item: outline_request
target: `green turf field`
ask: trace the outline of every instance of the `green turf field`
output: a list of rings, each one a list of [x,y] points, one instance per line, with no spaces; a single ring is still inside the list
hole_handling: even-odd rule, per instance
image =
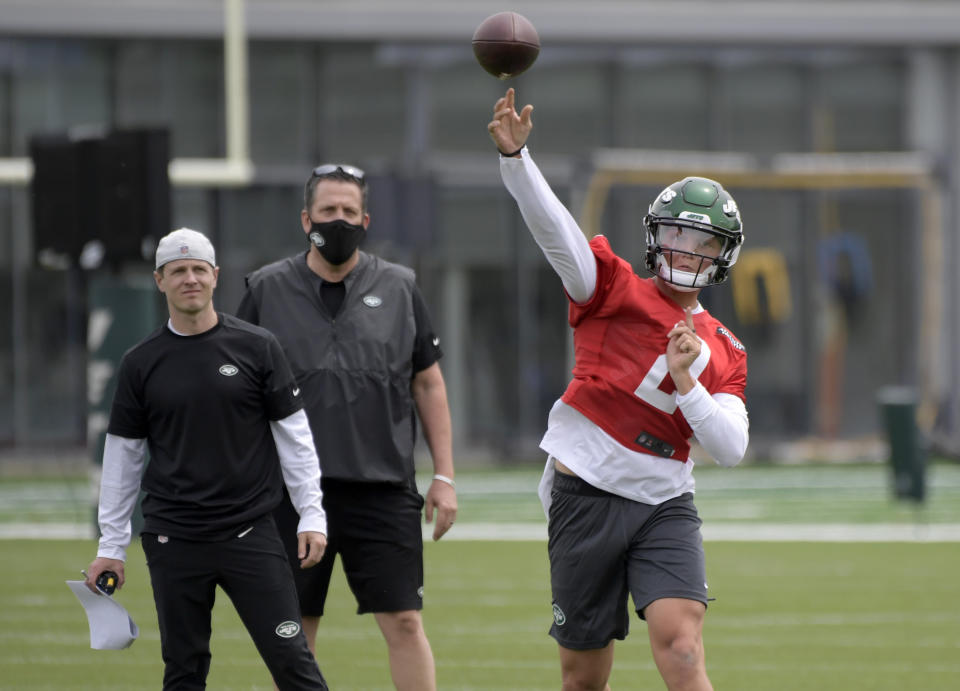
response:
[[[957,541],[821,542],[791,535],[790,527],[846,525],[853,535],[875,528],[955,526],[960,522],[960,465],[939,464],[930,468],[928,500],[922,505],[891,500],[887,470],[881,466],[698,468],[698,504],[707,528],[727,525],[744,538],[706,541],[712,603],[705,628],[708,669],[716,689],[779,691],[861,689],[870,691],[957,688],[960,677],[960,545]],[[551,620],[545,542],[514,539],[544,522],[536,496],[537,468],[458,473],[460,513],[454,533],[485,524],[497,540],[449,540],[428,544],[425,623],[436,655],[439,688],[469,690],[559,689],[556,646],[546,633]],[[93,539],[52,539],[66,527],[88,527],[92,516],[89,485],[83,478],[43,479],[0,479],[0,529],[13,536],[25,525],[43,539],[0,539],[0,556],[7,565],[5,586],[0,592],[0,691],[157,689],[162,675],[157,628],[142,553],[134,546],[128,565],[128,586],[118,595],[141,627],[141,638],[126,651],[90,651],[86,620],[78,602],[62,582],[77,578],[96,550]],[[322,667],[334,690],[391,690],[383,641],[370,616],[356,617],[351,597],[339,572],[319,640]],[[211,689],[271,689],[266,671],[223,594],[215,612]],[[663,689],[648,650],[644,623],[634,618],[632,635],[618,646],[612,689]],[[780,526],[784,539],[745,542],[769,526]]]
[[[712,465],[698,466],[694,474],[697,482],[696,505],[705,522],[824,523],[960,523],[960,464],[941,462],[929,466],[927,473],[927,498],[923,504],[892,500],[888,467],[882,464],[846,465],[809,465],[787,466],[754,464],[728,468]],[[543,521],[543,513],[535,493],[542,468],[523,468],[507,470],[473,471],[458,476],[458,495],[465,520],[491,522]]]
[[[709,672],[717,689],[796,691],[838,689],[890,690],[955,688],[960,675],[960,609],[957,605],[960,551],[955,544],[870,543],[852,544],[719,542],[707,545],[711,592],[717,599],[708,613],[705,635]],[[555,646],[546,633],[551,618],[546,578],[545,544],[538,542],[458,542],[428,544],[425,622],[437,660],[439,689],[532,691],[559,688]],[[85,616],[64,582],[91,558],[92,545],[79,541],[0,541],[7,577],[0,598],[0,690],[47,690],[158,689],[161,675],[158,634],[141,551],[131,550],[127,587],[117,595],[141,627],[141,637],[126,651],[90,651]],[[322,667],[333,689],[364,691],[391,689],[382,641],[370,616],[356,617],[342,577],[338,576],[319,640]],[[270,689],[266,671],[223,594],[215,612],[211,689]],[[634,619],[631,636],[619,646],[611,686],[615,689],[662,689],[648,650],[644,624]]]
[[[930,465],[927,473],[928,497],[924,504],[892,500],[888,467],[882,464],[781,466],[753,464],[727,469],[709,465],[696,468],[698,509],[707,524],[752,523],[960,524],[960,464],[942,462]],[[94,492],[88,477],[75,475],[57,478],[0,477],[0,533],[14,525],[48,526],[54,538],[58,527],[92,525]],[[541,524],[544,518],[536,493],[541,468],[534,465],[521,468],[461,471],[457,478],[461,515],[457,525],[469,523]],[[419,479],[427,483],[430,473],[422,472]]]

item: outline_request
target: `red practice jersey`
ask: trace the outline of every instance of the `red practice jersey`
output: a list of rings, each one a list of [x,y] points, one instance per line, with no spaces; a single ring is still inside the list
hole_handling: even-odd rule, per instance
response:
[[[629,263],[615,255],[605,236],[596,236],[589,242],[597,261],[597,284],[591,300],[583,304],[570,303],[569,321],[574,330],[575,358],[573,377],[561,400],[576,409],[629,450],[687,461],[693,432],[676,404],[676,389],[668,371],[666,359],[667,335],[677,322],[684,319],[683,308],[659,292],[653,278],[643,279],[636,275]],[[746,370],[746,352],[739,340],[705,310],[693,315],[696,334],[702,341],[701,353],[691,367],[691,373],[711,394],[722,393],[733,394],[745,400]]]

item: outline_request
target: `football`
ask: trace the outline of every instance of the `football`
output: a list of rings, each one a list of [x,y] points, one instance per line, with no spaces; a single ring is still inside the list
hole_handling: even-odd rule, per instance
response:
[[[481,22],[474,33],[472,41],[473,51],[478,62],[488,73],[502,80],[517,76],[531,67],[537,58],[540,50],[540,42],[538,34],[532,23],[526,17],[514,12],[506,11],[492,15]]]

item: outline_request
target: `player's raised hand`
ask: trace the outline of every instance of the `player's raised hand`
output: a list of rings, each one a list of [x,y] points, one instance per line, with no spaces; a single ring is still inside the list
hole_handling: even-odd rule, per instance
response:
[[[501,153],[510,154],[521,149],[525,144],[532,128],[532,114],[533,106],[528,104],[518,113],[515,107],[515,91],[512,87],[507,90],[505,95],[496,101],[493,110],[493,119],[488,125],[488,131],[491,138]]]

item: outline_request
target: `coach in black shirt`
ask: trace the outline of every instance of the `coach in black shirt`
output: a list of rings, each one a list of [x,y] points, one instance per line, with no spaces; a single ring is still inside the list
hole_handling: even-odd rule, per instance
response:
[[[140,488],[145,491],[141,540],[151,576],[165,665],[163,689],[204,689],[210,662],[211,613],[218,584],[228,594],[280,689],[315,690],[327,687],[302,632],[293,575],[270,511],[280,502],[284,482],[300,518],[296,529],[300,567],[311,567],[319,561],[326,547],[326,518],[321,502],[319,463],[297,385],[279,343],[268,331],[214,310],[212,298],[218,275],[213,246],[202,233],[182,228],[162,238],[157,249],[155,279],[168,304],[170,321],[123,355],[105,443],[99,509],[101,537],[97,556],[88,569],[87,585],[91,588],[103,570],[115,571],[122,588],[126,553],[131,537],[130,520]]]

